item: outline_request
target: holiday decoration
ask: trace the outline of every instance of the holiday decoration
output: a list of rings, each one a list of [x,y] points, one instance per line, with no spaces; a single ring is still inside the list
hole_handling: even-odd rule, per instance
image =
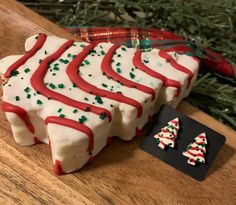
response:
[[[160,132],[153,137],[156,138],[158,145],[161,149],[165,149],[166,146],[169,146],[173,148],[175,147],[175,140],[177,137],[178,132],[179,128],[179,119],[177,118],[174,119],[168,122],[168,125],[162,128]]]
[[[153,117],[152,122],[151,129],[148,135],[143,138],[140,144],[141,149],[152,155],[153,157],[157,158],[158,161],[162,161],[181,171],[190,176],[198,180],[203,180],[216,157],[218,153],[222,147],[225,141],[225,137],[204,125],[171,107],[168,105],[163,105],[158,113]],[[170,119],[175,119],[173,118],[178,118],[180,123],[178,134],[177,142],[175,144],[175,148],[164,151],[158,147],[156,138],[154,138],[154,135],[157,135],[157,131],[161,131]],[[196,159],[198,158],[207,162],[202,166],[192,166],[187,163],[187,158],[183,157],[183,152],[188,148],[190,148],[188,151],[192,153],[200,154],[204,158],[200,158],[200,155],[196,158],[188,153],[188,158],[192,164],[194,160],[201,161]],[[189,145],[197,135],[195,145]],[[193,149],[198,147],[198,151]],[[207,150],[207,155],[203,152]],[[206,138],[206,134],[207,132],[207,140]],[[205,146],[207,141],[207,147]]]
[[[205,133],[201,133],[201,134],[197,136],[194,140],[194,142],[190,144],[185,152],[183,152],[183,156],[187,157],[189,158],[187,162],[195,167],[196,163],[205,163],[205,160],[204,153],[206,153],[206,146],[207,142],[206,135]]]

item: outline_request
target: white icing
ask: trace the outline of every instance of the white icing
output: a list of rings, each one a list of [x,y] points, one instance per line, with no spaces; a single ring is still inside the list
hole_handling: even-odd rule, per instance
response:
[[[148,117],[157,112],[163,103],[168,103],[175,107],[190,90],[191,88],[186,89],[187,75],[173,68],[159,57],[157,49],[142,54],[142,59],[149,58],[149,63],[145,64],[152,69],[156,70],[167,77],[173,78],[181,83],[182,87],[182,93],[177,97],[174,96],[176,92],[176,88],[163,86],[163,82],[150,76],[141,70],[135,69],[132,60],[136,50],[128,47],[124,52],[120,47],[116,52],[122,56],[113,55],[112,69],[117,72],[117,62],[121,63],[120,67],[121,71],[120,75],[133,82],[137,82],[155,90],[156,97],[152,102],[151,95],[134,88],[129,88],[114,81],[109,79],[102,74],[101,65],[104,56],[101,51],[107,52],[113,44],[107,43],[100,43],[95,48],[96,52],[94,55],[90,54],[84,59],[89,61],[89,64],[80,67],[80,74],[82,78],[91,84],[101,89],[114,92],[121,91],[123,95],[131,98],[137,101],[142,105],[143,113],[141,117],[137,118],[137,112],[136,108],[130,105],[106,98],[102,96],[102,105],[95,100],[95,96],[87,93],[77,87],[73,87],[72,83],[66,73],[66,68],[73,59],[70,55],[77,55],[84,49],[80,46],[88,43],[75,42],[73,46],[66,50],[60,58],[52,63],[44,79],[44,82],[48,88],[72,99],[106,109],[110,111],[113,120],[109,123],[107,117],[104,121],[96,114],[79,110],[75,113],[73,112],[74,108],[65,104],[48,98],[36,92],[30,84],[30,79],[39,66],[39,61],[52,54],[67,40],[53,36],[48,36],[46,42],[40,50],[23,65],[18,68],[19,74],[11,77],[3,88],[3,101],[22,107],[26,110],[35,129],[35,134],[30,133],[20,118],[16,115],[12,113],[7,113],[7,117],[12,127],[14,137],[17,143],[28,146],[34,144],[34,137],[36,137],[41,141],[47,143],[51,142],[53,161],[60,160],[64,172],[70,172],[82,167],[90,157],[87,151],[88,141],[88,137],[83,133],[71,128],[53,124],[45,125],[44,120],[49,116],[60,116],[62,113],[66,118],[77,121],[84,115],[88,119],[83,123],[92,130],[94,135],[94,143],[93,156],[100,152],[102,148],[106,145],[107,138],[111,136],[117,136],[124,140],[130,140],[135,136],[136,128],[142,129],[148,121]],[[189,57],[182,58],[183,55],[178,55],[176,60],[186,67],[187,64],[194,74],[194,82],[198,69],[198,64]],[[4,74],[9,66],[22,56],[10,56],[0,60],[0,72]],[[27,51],[31,49],[36,42],[35,35],[26,40],[25,47]],[[67,64],[60,62],[60,59],[65,59],[69,61]],[[57,87],[53,90],[48,84],[52,83]],[[63,84],[65,88],[59,88],[57,84]],[[58,64],[59,70],[53,68],[55,64]],[[133,78],[129,77],[131,72],[136,76]],[[27,73],[24,71],[27,67],[31,71]],[[28,93],[23,90],[28,87],[30,90]],[[16,102],[16,96],[19,96],[20,100]],[[39,99],[43,104],[37,104]],[[161,62],[163,66],[156,66]],[[107,85],[107,87],[103,87],[102,83]],[[31,98],[26,98],[29,93]]]

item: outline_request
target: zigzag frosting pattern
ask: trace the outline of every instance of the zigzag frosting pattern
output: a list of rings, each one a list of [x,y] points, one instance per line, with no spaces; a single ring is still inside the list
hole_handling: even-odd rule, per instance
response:
[[[56,174],[68,173],[79,169],[98,153],[105,146],[112,136],[117,136],[124,140],[131,140],[144,126],[150,117],[156,113],[162,104],[169,104],[174,107],[189,93],[197,74],[199,63],[193,58],[188,56],[156,49],[149,52],[141,52],[137,49],[106,43],[89,44],[41,34],[28,38],[25,45],[27,53],[22,56],[10,56],[0,60],[0,72],[8,79],[3,86],[3,101],[2,108],[11,124],[14,137],[17,143],[27,146],[40,142],[50,143],[54,165],[54,170]]]

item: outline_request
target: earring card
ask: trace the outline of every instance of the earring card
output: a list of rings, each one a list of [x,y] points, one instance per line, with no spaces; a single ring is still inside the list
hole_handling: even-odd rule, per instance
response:
[[[141,148],[150,154],[175,168],[196,179],[200,181],[204,179],[208,171],[216,157],[218,153],[222,147],[226,139],[224,136],[218,133],[204,125],[194,120],[179,112],[167,105],[163,105],[158,114],[154,116],[150,129],[149,133],[142,139],[140,146]],[[206,149],[206,153],[204,153],[205,160],[205,164],[198,163],[194,166],[187,163],[188,158],[182,155],[182,154],[187,148],[189,144],[193,142],[195,137],[202,133],[206,133],[207,141]],[[179,118],[179,124],[180,128],[176,139],[174,148],[168,147],[163,150],[159,147],[157,142],[154,136],[161,131],[162,128],[166,126],[169,121],[176,118]]]

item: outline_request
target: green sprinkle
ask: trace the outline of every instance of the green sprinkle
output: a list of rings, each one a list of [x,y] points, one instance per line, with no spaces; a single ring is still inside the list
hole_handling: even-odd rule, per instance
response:
[[[100,96],[96,96],[95,99],[97,102],[97,103],[102,104],[103,104],[102,98]]]
[[[84,66],[86,64],[82,63],[81,62],[80,66]]]
[[[94,49],[89,52],[91,54],[95,54],[96,53],[96,49],[95,51]]]
[[[37,100],[37,104],[39,104],[39,105],[43,104],[41,100]]]
[[[59,112],[59,114],[62,110],[62,108],[59,108],[57,112]]]
[[[64,114],[60,114],[59,117],[64,118],[66,116]]]
[[[59,65],[60,64],[56,63],[52,66],[56,67],[59,66]]]
[[[101,85],[106,88],[107,87],[108,87],[106,84],[102,83]]]
[[[117,73],[121,73],[122,72],[120,68],[118,68],[116,69]]]
[[[53,67],[53,71],[54,70],[58,71],[59,69],[59,67]]]
[[[27,93],[31,91],[32,90],[28,87],[27,87],[23,90]]]
[[[105,55],[105,51],[101,50],[101,54],[104,55]]]
[[[85,123],[83,122],[87,121],[87,117],[83,115],[83,116],[80,117],[79,120],[80,123]]]
[[[58,84],[58,88],[62,88],[60,89],[64,88],[64,84]]]
[[[37,36],[35,36],[36,41],[39,37],[38,34]]]
[[[131,71],[129,74],[132,79],[134,79],[136,77]]]
[[[60,58],[59,61],[65,64],[69,63],[70,62],[66,59],[64,59]]]
[[[88,65],[91,63],[87,60],[84,60],[84,62],[87,66]]]
[[[145,62],[143,63],[149,63],[149,60],[145,60],[146,59],[142,60]]]
[[[45,55],[47,55],[47,51],[46,50],[44,51]]]
[[[20,97],[18,96],[15,97],[16,101],[20,101]]]
[[[53,89],[57,88],[56,87],[53,83],[50,83],[49,86],[50,87]]]
[[[116,66],[120,66],[121,64],[119,61],[116,65]]]
[[[65,59],[64,62],[65,64],[69,63],[69,60]]]
[[[19,73],[20,72],[16,70],[12,70],[10,73],[10,76],[17,76]]]
[[[100,119],[105,120],[106,116],[107,117],[106,113],[101,113],[100,115]]]
[[[117,54],[117,57],[121,57],[121,54]]]
[[[101,50],[103,48],[101,44],[100,46]]]
[[[73,113],[77,113],[78,111],[79,110],[75,109],[74,108]]]
[[[86,97],[84,97],[84,100],[86,101],[90,100]]]
[[[70,53],[68,53],[67,57],[72,57],[72,54]]]
[[[131,71],[135,71],[135,68],[133,67],[132,66]]]
[[[40,63],[44,60],[41,59],[39,59],[38,63]]]
[[[125,47],[121,47],[122,50],[125,51],[126,51],[126,48]]]
[[[31,98],[31,95],[29,94],[28,93],[26,97],[29,99]]]
[[[86,46],[84,44],[80,44],[80,47],[84,48]]]
[[[31,69],[27,68],[23,71],[26,73],[30,72],[30,70]]]
[[[74,42],[72,46],[76,46],[76,44]]]

